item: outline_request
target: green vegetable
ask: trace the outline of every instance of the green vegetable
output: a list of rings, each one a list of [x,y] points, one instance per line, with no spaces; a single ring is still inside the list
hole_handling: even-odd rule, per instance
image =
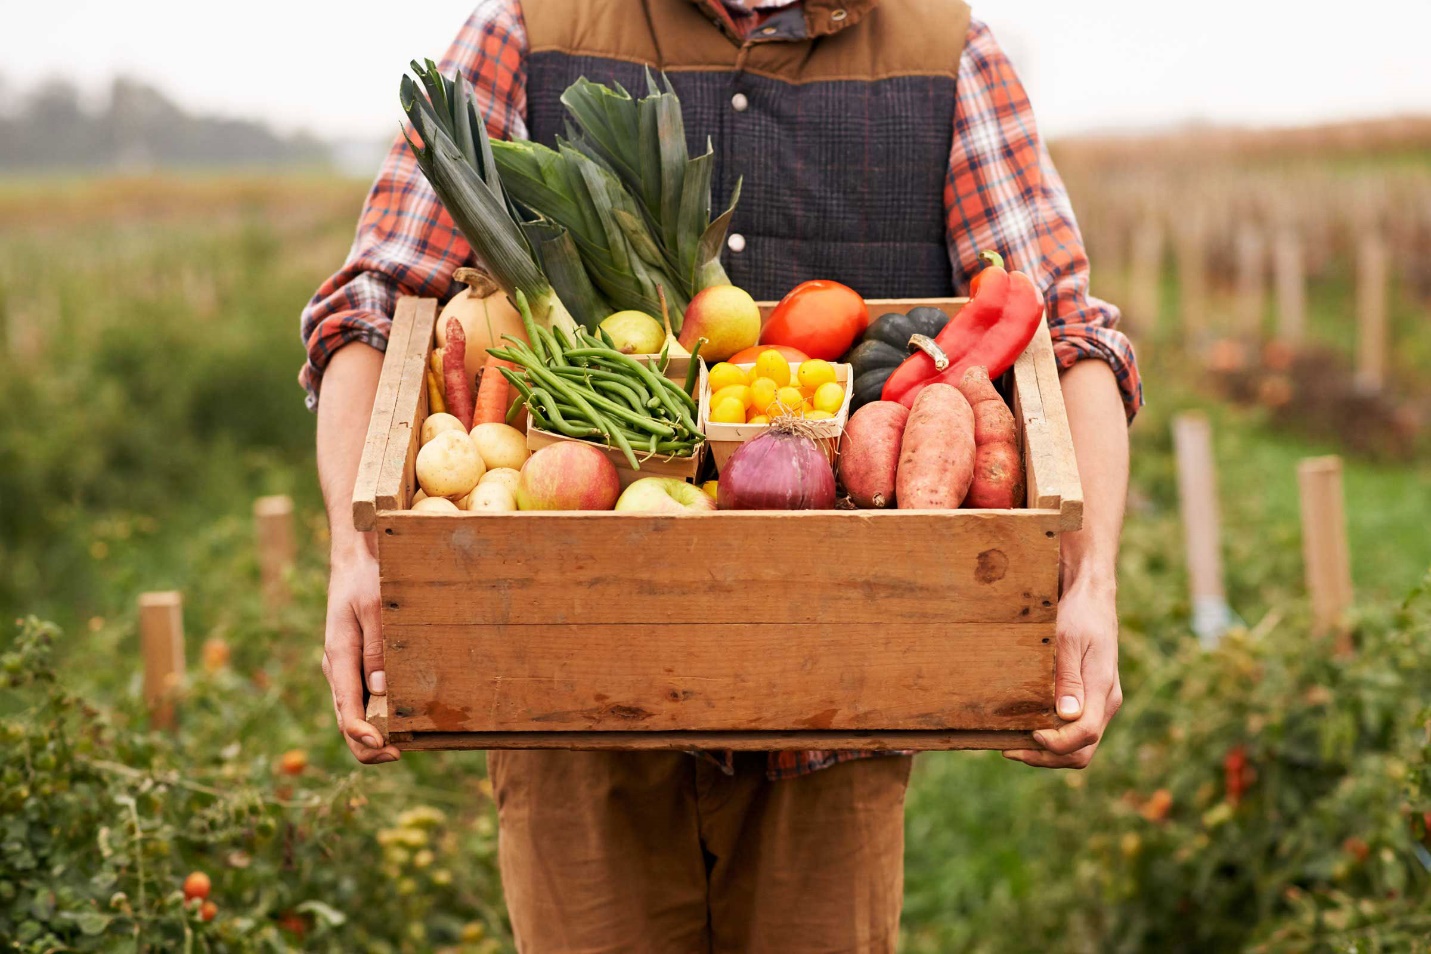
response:
[[[437,196],[492,277],[510,295],[523,293],[541,324],[572,327],[575,323],[555,291],[503,188],[485,128],[465,77],[443,78],[433,61],[427,59],[425,68],[414,60],[411,65],[423,86],[404,75],[399,89],[402,106],[423,144],[417,144],[404,128],[404,138]],[[559,237],[552,237],[547,245],[539,243],[540,252],[555,254],[560,247]]]
[[[599,337],[581,330],[543,329],[536,324],[525,296],[519,291],[514,300],[531,343],[504,334],[505,347],[489,349],[489,354],[514,364],[518,370],[499,368],[518,391],[537,426],[572,438],[598,439],[621,451],[633,469],[639,469],[636,446],[651,454],[690,456],[704,439],[686,404],[692,400],[676,383],[654,373],[649,367],[604,345]]]

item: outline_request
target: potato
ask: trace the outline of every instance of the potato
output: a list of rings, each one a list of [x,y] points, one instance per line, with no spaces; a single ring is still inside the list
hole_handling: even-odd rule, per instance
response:
[[[424,499],[428,499],[428,495],[420,488],[415,491],[412,501],[413,505]]]
[[[908,409],[898,402],[876,401],[860,407],[849,419],[841,445],[839,468],[841,481],[855,504],[862,508],[883,508],[895,504],[896,478],[903,435],[909,414]]]
[[[439,434],[448,431],[464,431],[465,429],[458,418],[450,414],[440,412],[427,416],[422,425],[420,437],[420,445],[425,445]]]
[[[972,482],[975,452],[974,441],[974,415],[967,400],[958,389],[950,385],[936,383],[926,386],[914,401],[904,431],[896,480],[897,505],[901,509],[956,509],[962,503]]]
[[[499,467],[487,471],[479,481],[479,487],[490,483],[494,483],[506,487],[514,496],[520,480],[520,471],[516,469]]]
[[[441,432],[419,450],[416,462],[416,472],[419,485],[431,497],[462,497],[474,488],[486,470],[483,460],[472,440],[460,429]]]
[[[967,507],[1007,509],[1022,506],[1024,499],[1024,472],[1013,414],[992,384],[984,367],[977,366],[967,371],[959,384],[959,389],[970,403],[974,416],[975,457],[972,483],[963,504]]]
[[[524,434],[509,425],[489,422],[476,425],[471,431],[471,438],[482,457],[487,469],[520,469],[530,455]]]
[[[513,492],[504,484],[499,481],[485,484],[479,484],[466,499],[465,510],[476,512],[515,512],[517,508]]]
[[[460,513],[459,507],[450,500],[444,497],[427,497],[415,503],[411,508],[411,512],[434,513]]]

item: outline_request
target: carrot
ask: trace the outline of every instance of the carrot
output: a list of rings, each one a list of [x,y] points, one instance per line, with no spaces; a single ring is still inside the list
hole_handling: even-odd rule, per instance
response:
[[[465,367],[466,345],[466,334],[460,320],[449,317],[447,325],[447,343],[444,348],[443,359],[446,399],[449,407],[448,412],[455,416],[468,429],[472,427],[473,399],[471,384],[468,380]]]
[[[480,374],[480,379],[473,418],[473,425],[485,423],[501,423],[506,419],[510,395],[510,384],[498,368],[505,367],[516,372],[519,366],[509,361],[490,356]]]

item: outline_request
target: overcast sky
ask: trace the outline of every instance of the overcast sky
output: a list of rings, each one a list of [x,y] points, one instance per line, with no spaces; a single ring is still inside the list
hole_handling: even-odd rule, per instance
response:
[[[1249,0],[1238,3],[1168,4],[1137,0],[1083,0],[1077,3],[1024,0],[987,0],[974,6],[1004,43],[1024,77],[1044,132],[1052,135],[1089,130],[1146,128],[1196,119],[1247,124],[1291,124],[1362,116],[1431,111],[1431,62],[1425,47],[1431,32],[1431,1],[1368,0],[1354,4],[1324,0]],[[397,80],[412,56],[440,55],[471,8],[472,0],[350,0],[331,2],[260,0],[221,4],[180,0],[76,0],[55,4],[0,0],[0,74],[11,87],[60,73],[93,92],[119,71],[153,83],[189,108],[237,116],[266,118],[283,130],[305,128],[324,137],[385,137],[397,126]]]

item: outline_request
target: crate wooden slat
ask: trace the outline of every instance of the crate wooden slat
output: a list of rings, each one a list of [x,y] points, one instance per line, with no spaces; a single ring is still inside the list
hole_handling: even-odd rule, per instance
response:
[[[408,512],[417,434],[427,403],[421,375],[429,349],[435,305],[405,302],[398,308],[409,324],[406,351],[393,347],[386,359],[372,430],[388,432],[365,446],[364,480],[355,495],[355,523],[378,530],[388,696],[373,699],[369,718],[399,747],[409,749],[537,747],[638,749],[1003,748],[1032,745],[1030,731],[1059,723],[1053,710],[1054,630],[1058,584],[1058,535],[1081,523],[1081,491],[1047,327],[1016,363],[1012,384],[1030,491],[1028,509],[1013,511],[840,511],[667,515],[562,513],[424,515]],[[927,304],[956,313],[964,300],[869,301],[872,316]]]

